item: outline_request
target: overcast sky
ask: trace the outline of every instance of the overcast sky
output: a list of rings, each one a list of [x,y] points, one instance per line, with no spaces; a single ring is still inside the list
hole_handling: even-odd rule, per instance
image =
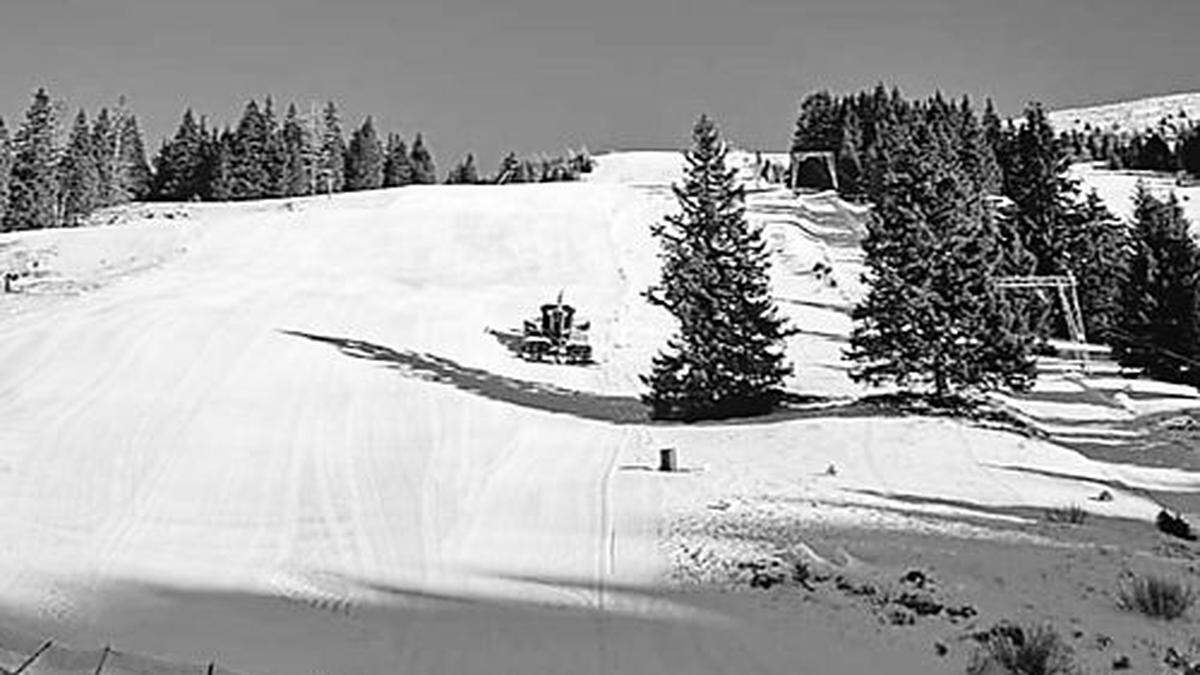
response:
[[[504,150],[551,151],[584,143],[593,148],[680,147],[696,114],[709,112],[732,139],[748,147],[784,148],[798,99],[815,88],[858,89],[882,80],[922,96],[934,90],[994,97],[1003,112],[1013,113],[1032,98],[1057,107],[1200,89],[1200,0],[588,0],[0,0],[0,115],[15,128],[34,88],[44,84],[74,109],[129,96],[155,150],[162,135],[173,130],[186,104],[223,122],[234,122],[246,99],[271,94],[279,101],[340,100],[349,126],[370,112],[383,131],[426,132],[442,174],[456,157],[472,149],[489,170]]]

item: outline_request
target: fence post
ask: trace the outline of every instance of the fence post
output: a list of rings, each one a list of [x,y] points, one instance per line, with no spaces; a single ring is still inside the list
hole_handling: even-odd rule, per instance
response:
[[[206,675],[214,675],[215,671],[215,662],[210,662],[207,668]]]

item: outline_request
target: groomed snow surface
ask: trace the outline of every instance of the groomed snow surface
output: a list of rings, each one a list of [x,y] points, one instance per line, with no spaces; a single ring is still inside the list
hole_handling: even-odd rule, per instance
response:
[[[4,299],[0,307],[0,594],[7,608],[0,632],[14,664],[46,635],[75,648],[43,663],[48,672],[90,672],[103,644],[172,664],[208,663],[244,673],[860,673],[869,663],[889,663],[889,673],[927,672],[927,661],[870,647],[828,625],[776,625],[735,598],[699,604],[664,584],[672,561],[664,539],[673,519],[719,500],[766,500],[798,526],[932,527],[926,515],[1003,519],[1000,508],[1078,505],[1105,516],[1149,520],[1159,507],[1141,491],[1200,491],[1200,474],[1095,462],[1062,445],[946,420],[793,414],[746,422],[685,427],[647,423],[638,378],[673,326],[667,316],[647,306],[640,293],[657,278],[657,249],[648,228],[674,207],[668,184],[680,177],[678,153],[607,154],[586,183],[518,186],[430,186],[258,204],[150,206],[132,225],[2,236],[0,252],[41,250],[48,276],[74,283],[72,293],[34,302]],[[859,282],[865,210],[827,194],[798,198],[779,190],[752,194],[750,216],[765,227],[775,256],[774,283],[781,308],[802,331],[788,345],[797,369],[790,388],[832,404],[859,395],[842,359]],[[525,317],[560,291],[591,321],[597,366],[567,367],[523,362],[507,347]],[[1095,412],[1069,400],[1050,411],[1014,401],[1047,424]],[[653,471],[660,447],[676,447],[684,472],[666,476]],[[1112,486],[1113,501],[1092,500],[1102,485]],[[127,657],[129,673],[149,662]]]

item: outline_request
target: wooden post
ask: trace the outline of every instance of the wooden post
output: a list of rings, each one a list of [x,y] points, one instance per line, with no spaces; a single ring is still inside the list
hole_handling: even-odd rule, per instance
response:
[[[207,668],[206,675],[214,675],[215,671],[215,662],[210,662]]]
[[[677,471],[677,461],[675,448],[664,448],[660,450],[660,462],[659,471],[664,472],[673,472]]]

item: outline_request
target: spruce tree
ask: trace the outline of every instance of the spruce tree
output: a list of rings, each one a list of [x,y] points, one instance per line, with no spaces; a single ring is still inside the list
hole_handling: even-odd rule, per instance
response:
[[[229,201],[234,199],[233,182],[231,171],[236,142],[234,134],[228,127],[218,134],[215,128],[206,144],[204,152],[205,162],[202,198],[208,201]]]
[[[703,115],[693,127],[693,145],[685,155],[687,165],[684,185],[673,188],[683,214],[671,215],[652,229],[662,248],[661,282],[645,294],[651,304],[668,310],[678,322],[679,329],[653,361],[651,373],[641,378],[650,390],[643,396],[655,418],[690,421],[767,413],[776,407],[783,397],[782,382],[792,372],[784,356],[785,337],[791,333],[777,311],[769,290],[768,254],[761,229],[749,225],[744,214],[744,193],[725,163],[726,150],[715,124]]]
[[[399,134],[389,134],[384,171],[384,188],[399,187],[411,184],[413,180],[413,170],[406,145]]]
[[[122,178],[117,155],[117,134],[110,111],[103,107],[97,116],[91,131],[90,146],[94,153],[94,163],[97,179],[95,199],[97,206],[104,207],[122,202],[122,187],[120,183]]]
[[[413,142],[410,154],[410,159],[413,170],[413,182],[417,184],[432,184],[437,182],[435,165],[432,156],[426,147],[422,136],[419,132]]]
[[[63,201],[62,214],[64,224],[69,227],[79,226],[95,208],[105,205],[102,199],[100,179],[99,159],[103,154],[96,151],[93,145],[96,139],[88,123],[86,112],[79,110],[60,169],[61,181],[61,192]]]
[[[1004,386],[1025,387],[1034,375],[1030,349],[1032,340],[1017,328],[1005,299],[995,286],[994,275],[1001,259],[988,201],[975,178],[964,167],[947,120],[932,123],[921,115],[912,115],[881,138],[881,155],[888,157],[879,174],[879,196],[864,246],[870,291],[853,313],[855,323],[848,355],[856,362],[851,378],[874,385],[893,383],[902,387],[914,387],[942,402],[969,391]]]
[[[1194,127],[1184,135],[1179,144],[1179,167],[1194,178],[1200,178],[1200,127]]]
[[[837,158],[837,169],[840,194],[846,195],[858,195],[861,191],[860,181],[862,177],[862,169],[861,154],[863,142],[861,129],[862,125],[858,115],[851,107],[843,118],[841,134],[841,143],[836,154]]]
[[[312,166],[308,163],[313,155],[311,134],[301,118],[294,104],[288,108],[281,132],[285,157],[283,179],[283,193],[287,196],[301,196],[310,194],[313,183]]]
[[[6,216],[9,207],[10,187],[10,181],[12,170],[12,150],[7,128],[2,118],[0,118],[0,231],[5,230]]]
[[[324,193],[340,192],[344,189],[345,179],[346,146],[339,113],[334,102],[329,101],[324,109],[322,118],[321,153],[318,168],[317,192]]]
[[[496,180],[501,183],[509,183],[522,182],[518,180],[518,173],[521,167],[521,163],[515,152],[510,152],[503,158]]]
[[[266,177],[264,185],[263,196],[268,197],[287,197],[290,182],[288,174],[288,153],[282,129],[275,114],[273,100],[269,95],[265,100],[262,112],[262,117],[265,128],[265,140],[263,148],[263,160]]]
[[[5,216],[4,230],[9,231],[47,228],[57,226],[58,200],[58,178],[56,170],[55,115],[49,96],[44,89],[38,89],[24,122],[13,137],[13,158],[10,183],[9,209]]]
[[[132,113],[124,117],[120,132],[118,165],[124,169],[121,191],[131,200],[145,200],[150,196],[153,178],[147,159],[144,143],[137,119]]]
[[[1067,264],[1078,282],[1078,292],[1085,332],[1091,342],[1109,342],[1112,338],[1112,331],[1121,321],[1121,294],[1128,274],[1129,256],[1132,244],[1128,228],[1110,212],[1100,197],[1093,190],[1074,211],[1074,222],[1068,234],[1067,250]]]
[[[362,126],[353,133],[347,152],[346,163],[346,190],[353,191],[378,189],[383,186],[384,170],[384,154],[371,117],[367,117]]]
[[[476,184],[480,182],[473,154],[469,153],[466,157],[449,172],[446,182],[448,184]]]
[[[257,199],[270,195],[272,178],[269,171],[269,162],[268,151],[270,132],[268,120],[260,110],[257,102],[252,100],[247,105],[235,132],[229,170],[231,195],[233,200],[246,200]]]
[[[1189,232],[1189,224],[1174,193],[1165,202],[1155,197],[1143,183],[1139,183],[1135,197],[1133,253],[1123,299],[1123,312],[1115,351],[1123,365],[1142,368],[1152,377],[1200,386],[1200,250]]]
[[[206,162],[205,149],[206,139],[198,123],[192,110],[188,109],[184,114],[179,127],[172,139],[164,144],[155,160],[154,187],[153,193],[156,199],[168,201],[189,201],[202,195],[207,191],[204,185],[204,173]]]

